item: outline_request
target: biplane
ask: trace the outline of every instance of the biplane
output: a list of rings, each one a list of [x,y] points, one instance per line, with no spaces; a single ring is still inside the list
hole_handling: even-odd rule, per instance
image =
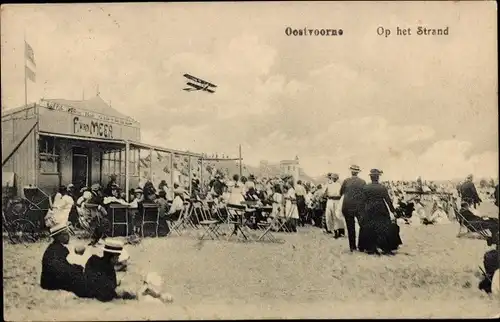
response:
[[[217,86],[213,84],[193,76],[188,74],[186,74],[182,75],[188,79],[186,85],[191,86],[187,88],[182,89],[189,92],[192,91],[197,91],[201,90],[202,91],[206,91],[210,93],[216,92],[212,89],[217,87]]]

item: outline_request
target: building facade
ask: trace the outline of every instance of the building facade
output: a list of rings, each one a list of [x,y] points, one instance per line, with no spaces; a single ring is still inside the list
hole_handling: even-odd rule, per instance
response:
[[[299,158],[297,157],[293,160],[284,160],[280,161],[280,172],[282,176],[287,175],[291,175],[294,179],[295,182],[300,179],[300,167]]]
[[[197,169],[199,154],[151,146],[141,143],[140,123],[112,108],[98,96],[88,100],[76,101],[57,99],[42,99],[39,103],[2,112],[2,173],[14,173],[17,193],[22,196],[24,188],[28,186],[35,187],[50,195],[61,185],[74,184],[77,189],[97,183],[105,186],[113,175],[119,184],[124,189],[134,188],[148,180],[155,182],[164,180],[170,185],[176,182],[189,184],[193,169]]]

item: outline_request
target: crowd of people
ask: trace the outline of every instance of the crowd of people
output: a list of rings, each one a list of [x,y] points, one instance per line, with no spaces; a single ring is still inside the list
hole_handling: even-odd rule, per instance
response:
[[[171,189],[163,179],[156,188],[150,180],[141,186],[128,191],[128,198],[112,176],[104,189],[97,183],[76,193],[73,185],[61,186],[59,190],[51,199],[51,207],[45,219],[54,241],[47,249],[43,258],[42,288],[69,290],[81,297],[90,297],[105,301],[115,298],[137,298],[142,294],[153,294],[155,299],[172,299],[159,291],[120,291],[115,272],[123,246],[113,238],[108,237],[110,229],[110,205],[117,204],[126,206],[132,215],[132,226],[140,229],[141,211],[145,204],[156,204],[160,212],[159,235],[167,235],[170,230],[169,223],[178,219],[186,207],[191,207],[193,201],[207,201],[225,216],[229,216],[225,206],[245,204],[248,228],[258,229],[257,223],[277,219],[280,224],[273,229],[297,233],[297,227],[308,225],[316,226],[335,239],[347,237],[350,252],[358,251],[373,255],[393,255],[402,243],[398,218],[407,223],[412,217],[422,224],[430,225],[439,223],[443,220],[451,220],[450,212],[457,210],[466,223],[481,221],[490,230],[498,229],[498,219],[480,217],[473,211],[482,201],[476,190],[470,175],[454,194],[448,187],[424,184],[419,177],[416,182],[381,182],[382,170],[372,168],[368,174],[370,182],[366,182],[358,176],[362,169],[356,165],[350,165],[351,176],[340,182],[338,174],[329,173],[325,185],[316,185],[287,176],[270,178],[256,178],[253,174],[247,177],[234,174],[230,181],[220,172],[216,172],[207,185],[201,185],[199,179],[193,177],[190,192],[175,183]],[[68,250],[65,246],[68,242],[72,226],[87,227],[92,234],[89,246],[96,247],[102,239],[103,245],[103,256],[94,255],[80,266],[67,261]],[[488,274],[480,286],[488,292],[491,288],[490,281],[498,267],[492,264],[492,250],[486,254],[484,259]],[[497,243],[498,234],[494,235],[488,243]],[[432,202],[431,212],[427,210],[426,202]],[[433,199],[422,201],[428,195],[433,195]],[[357,237],[356,221],[359,226],[359,232]],[[139,234],[135,228],[132,235]],[[458,201],[460,209],[456,207]]]

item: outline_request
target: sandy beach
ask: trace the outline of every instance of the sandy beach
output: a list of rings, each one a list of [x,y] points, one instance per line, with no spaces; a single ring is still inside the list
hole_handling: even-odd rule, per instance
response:
[[[477,289],[479,267],[484,253],[488,248],[485,241],[468,238],[457,238],[458,224],[453,223],[444,225],[415,227],[404,225],[400,228],[404,244],[394,257],[372,257],[361,253],[349,254],[346,239],[334,240],[317,228],[307,227],[292,235],[275,234],[285,240],[285,244],[247,243],[231,241],[197,241],[197,232],[187,232],[181,236],[156,239],[149,238],[134,246],[126,246],[131,258],[129,269],[123,281],[124,285],[138,285],[142,273],[157,271],[165,281],[165,290],[174,295],[175,303],[168,305],[147,304],[142,302],[120,301],[108,303],[79,299],[69,293],[41,290],[39,286],[41,258],[47,242],[25,246],[4,244],[4,304],[6,320],[111,320],[154,319],[233,319],[256,318],[329,318],[412,317],[416,318],[487,317],[500,313],[500,303]],[[489,211],[495,210],[487,204],[480,210]],[[73,239],[71,245],[85,242]]]

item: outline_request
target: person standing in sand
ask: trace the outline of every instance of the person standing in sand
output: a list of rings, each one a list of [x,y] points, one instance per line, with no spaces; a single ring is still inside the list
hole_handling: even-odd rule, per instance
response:
[[[362,232],[360,232],[360,243],[359,248],[365,249],[368,254],[378,254],[378,249],[382,250],[384,254],[390,254],[399,246],[400,241],[393,237],[391,231],[391,219],[389,211],[393,213],[395,212],[393,204],[386,187],[379,183],[380,176],[383,172],[377,169],[372,169],[370,172],[370,178],[372,182],[363,187],[363,198],[365,207],[363,215],[363,219]]]
[[[363,204],[363,187],[367,184],[364,180],[358,177],[358,175],[361,170],[359,166],[355,165],[351,165],[350,168],[352,176],[344,180],[340,190],[340,195],[344,197],[342,207],[342,211],[344,215],[347,228],[349,243],[350,252],[357,250],[356,241],[355,218],[361,226],[362,221],[361,217]]]
[[[341,230],[344,227],[339,225],[339,220],[337,220],[336,215],[337,207],[339,206],[339,202],[341,198],[340,193],[341,186],[338,181],[339,177],[338,174],[329,173],[327,176],[328,182],[325,188],[324,195],[327,199],[325,214],[326,229],[326,233],[331,234],[333,231],[335,240],[341,236]]]

